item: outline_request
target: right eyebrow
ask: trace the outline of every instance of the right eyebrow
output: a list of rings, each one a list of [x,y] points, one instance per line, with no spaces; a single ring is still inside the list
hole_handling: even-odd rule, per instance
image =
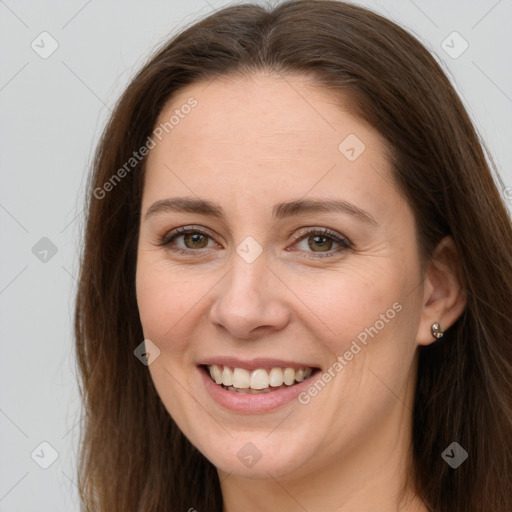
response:
[[[176,197],[174,198],[169,198],[157,201],[149,207],[145,214],[145,219],[158,213],[167,212],[176,212],[197,213],[210,216],[221,219],[224,219],[224,211],[220,206],[206,200],[183,197]]]

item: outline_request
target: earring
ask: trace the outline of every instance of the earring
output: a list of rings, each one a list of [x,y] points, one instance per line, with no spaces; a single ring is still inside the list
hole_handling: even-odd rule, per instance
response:
[[[444,334],[444,330],[442,330],[439,323],[437,322],[433,324],[431,328],[432,335],[438,340],[442,338]]]

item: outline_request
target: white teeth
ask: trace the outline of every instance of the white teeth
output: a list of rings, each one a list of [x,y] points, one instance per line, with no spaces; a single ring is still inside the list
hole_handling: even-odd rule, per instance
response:
[[[251,372],[250,383],[249,388],[259,390],[264,389],[269,387],[269,377],[265,369],[258,369]]]
[[[288,385],[292,385],[294,383],[295,379],[295,370],[292,368],[286,368],[283,374],[284,384]]]
[[[250,375],[248,371],[244,369],[239,368],[235,368],[233,371],[232,386],[238,388],[250,388]]]
[[[217,384],[222,384],[222,373],[218,365],[212,365],[210,368],[210,374]]]
[[[283,371],[279,368],[272,368],[269,374],[269,382],[270,386],[274,387],[278,387],[282,385],[284,381],[283,375]]]
[[[208,370],[213,380],[218,384],[223,384],[226,388],[249,389],[258,391],[263,390],[271,391],[271,388],[279,388],[285,385],[290,386],[297,382],[301,382],[309,377],[313,371],[312,368],[303,368],[295,370],[294,368],[287,368],[283,369],[278,367],[269,370],[263,369],[257,369],[250,372],[241,368],[232,368],[225,366],[213,365],[209,365]]]
[[[225,366],[223,370],[222,377],[222,384],[225,386],[231,386],[233,383],[233,372],[230,368]]]

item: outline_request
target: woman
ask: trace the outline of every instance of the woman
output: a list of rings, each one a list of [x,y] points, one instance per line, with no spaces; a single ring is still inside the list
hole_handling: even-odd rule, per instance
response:
[[[118,511],[365,510],[508,512],[512,509],[512,320],[512,226],[474,127],[449,81],[428,51],[403,28],[363,8],[331,0],[285,2],[270,10],[250,4],[227,7],[188,28],[159,50],[132,81],[115,109],[100,144],[90,182],[90,198],[76,314],[77,351],[85,409],[79,481],[84,510]]]

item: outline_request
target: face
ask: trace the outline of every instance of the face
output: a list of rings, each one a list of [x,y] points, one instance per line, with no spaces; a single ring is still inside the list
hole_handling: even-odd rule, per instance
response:
[[[164,406],[190,441],[222,472],[257,478],[301,476],[350,458],[356,451],[381,449],[383,458],[391,453],[410,420],[407,414],[415,383],[416,339],[421,316],[421,277],[413,215],[394,182],[383,140],[375,130],[343,109],[331,94],[298,75],[284,78],[264,75],[194,84],[182,90],[162,112],[157,124],[166,123],[178,108],[179,120],[166,130],[160,130],[148,158],[142,204],[137,267],[137,297],[144,336],[157,346],[161,353],[148,367]]]

